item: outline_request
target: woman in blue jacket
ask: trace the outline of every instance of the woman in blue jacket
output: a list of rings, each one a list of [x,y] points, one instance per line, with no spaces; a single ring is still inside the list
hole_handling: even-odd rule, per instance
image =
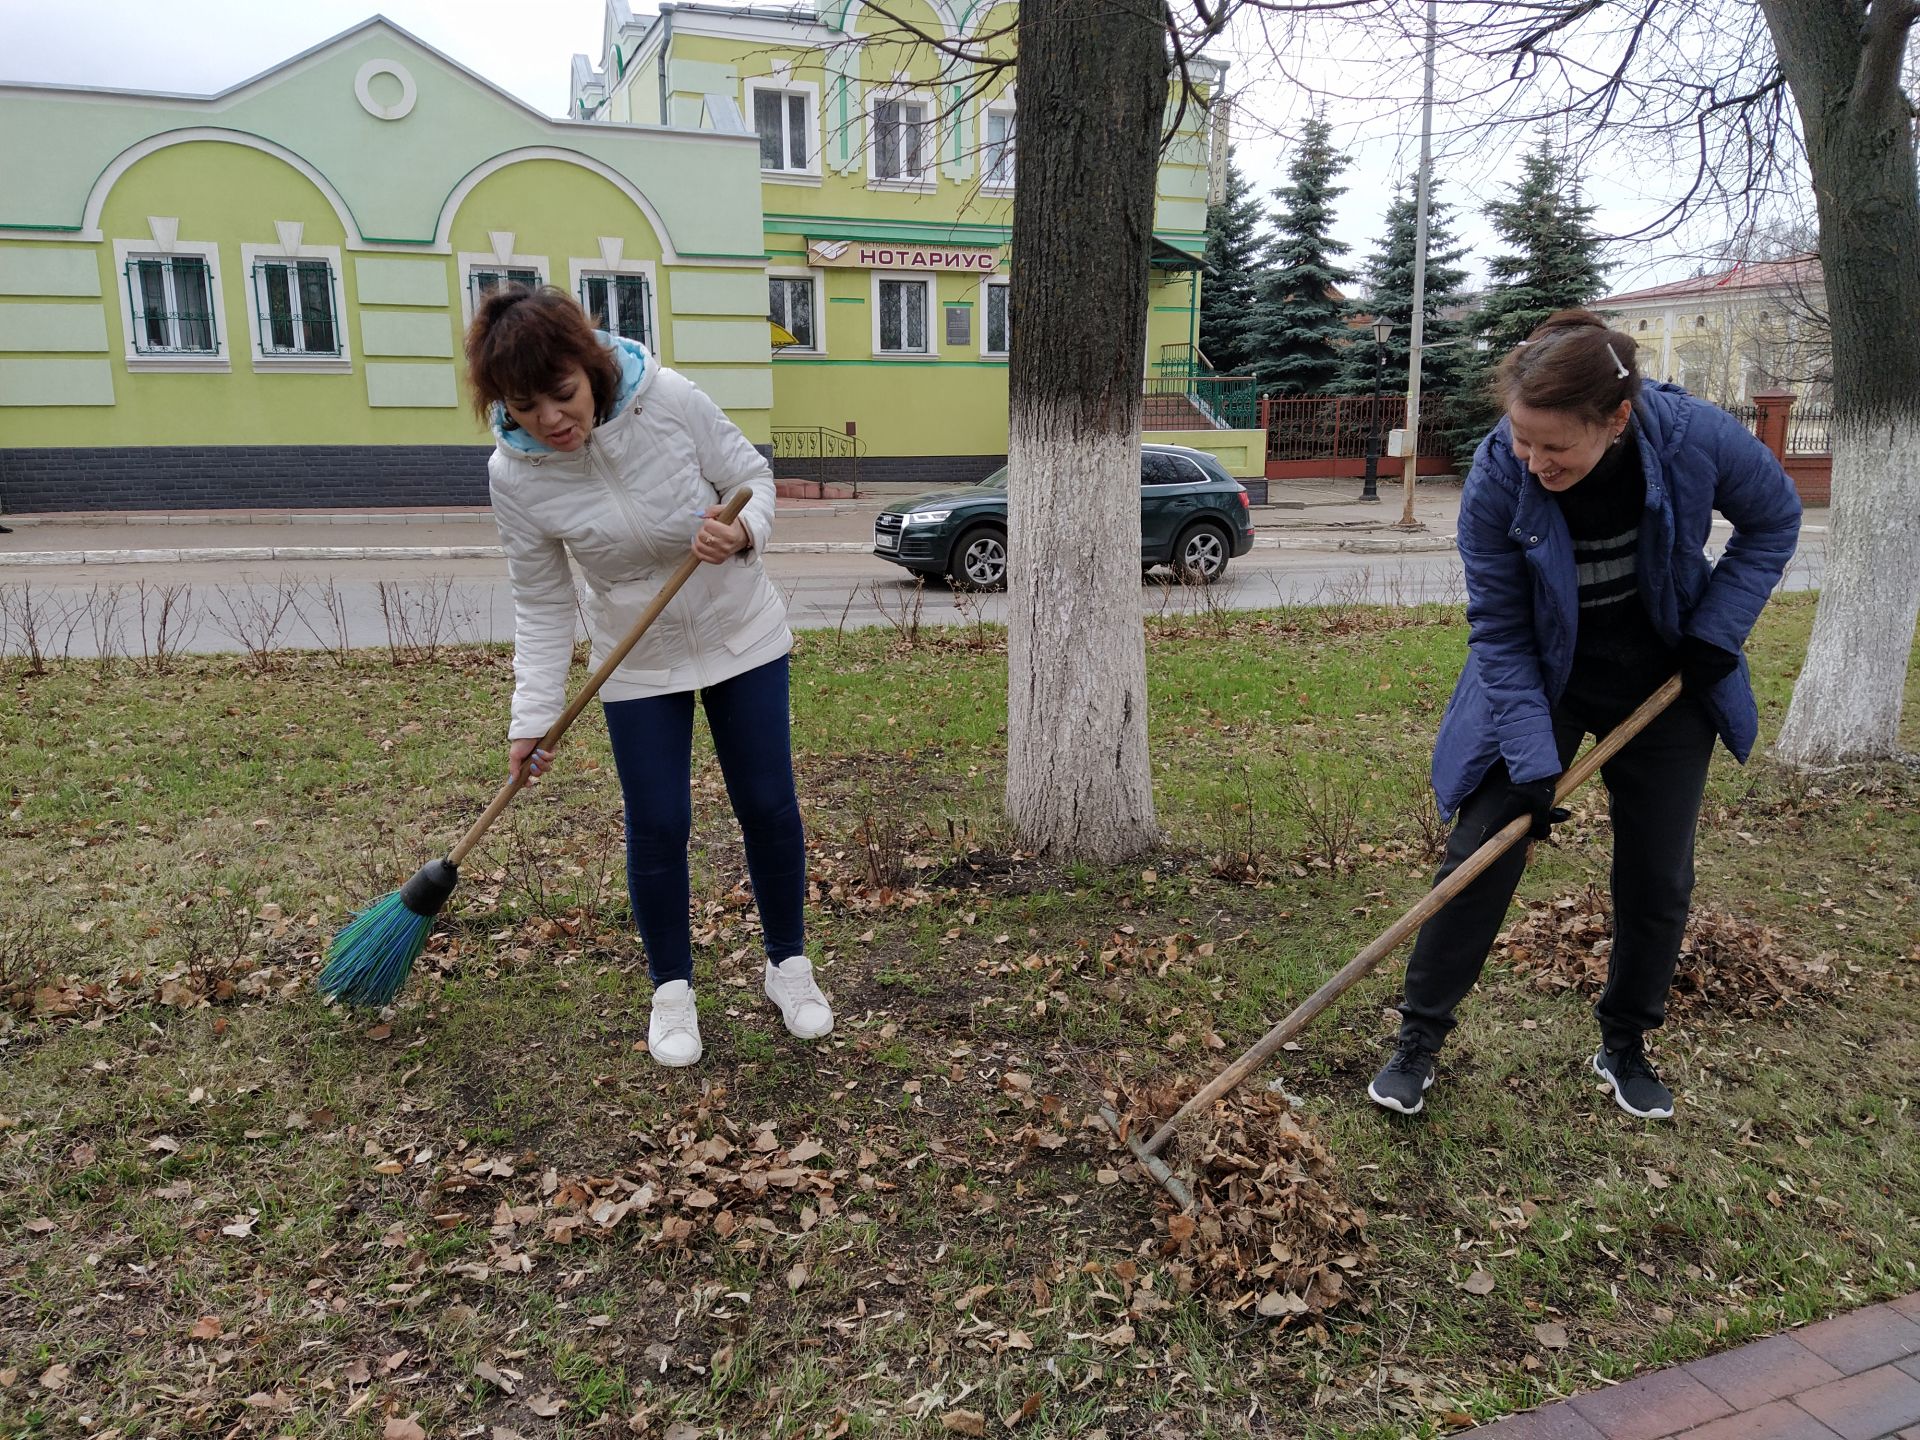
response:
[[[1565,814],[1553,808],[1555,783],[1588,732],[1604,736],[1677,669],[1684,678],[1682,696],[1602,768],[1614,831],[1612,885],[1614,932],[1607,983],[1596,1006],[1602,1041],[1591,1063],[1625,1111],[1644,1118],[1671,1117],[1674,1099],[1645,1054],[1644,1035],[1662,1023],[1692,893],[1695,830],[1715,736],[1742,762],[1753,747],[1758,719],[1741,647],[1796,547],[1801,505],[1779,463],[1735,418],[1669,384],[1642,384],[1633,339],[1586,310],[1554,314],[1502,361],[1494,383],[1507,415],[1478,448],[1462,497],[1457,540],[1468,591],[1469,656],[1437,736],[1431,774],[1442,813],[1456,814],[1439,880],[1509,821],[1530,815],[1536,839]],[[1456,1007],[1476,981],[1525,867],[1525,847],[1514,847],[1423,927],[1408,962],[1397,1049],[1367,1091],[1376,1103],[1408,1115],[1420,1111]],[[1734,526],[1717,564],[1704,557],[1714,510]]]

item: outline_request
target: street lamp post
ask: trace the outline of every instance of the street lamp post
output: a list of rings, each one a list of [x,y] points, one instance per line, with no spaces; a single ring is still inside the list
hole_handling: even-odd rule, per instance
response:
[[[1385,358],[1385,347],[1392,328],[1391,321],[1377,317],[1372,326],[1376,349],[1373,387],[1369,423],[1363,490],[1359,498],[1362,502],[1377,502],[1379,498],[1377,482],[1380,443],[1379,408],[1381,397],[1382,370]]]

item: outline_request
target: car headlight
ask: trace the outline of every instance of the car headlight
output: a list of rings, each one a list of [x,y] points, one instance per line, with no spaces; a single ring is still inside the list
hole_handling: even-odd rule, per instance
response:
[[[923,524],[937,523],[947,519],[951,512],[947,510],[912,511],[903,516],[903,525],[908,526]]]

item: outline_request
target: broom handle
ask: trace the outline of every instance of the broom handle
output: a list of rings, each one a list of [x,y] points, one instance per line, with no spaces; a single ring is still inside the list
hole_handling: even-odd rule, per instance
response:
[[[1492,836],[1442,882],[1220,1074],[1198,1092],[1155,1132],[1144,1148],[1150,1155],[1163,1148],[1182,1119],[1206,1107],[1238,1085],[1378,963],[1530,831],[1532,817],[1517,817]],[[1565,800],[1680,695],[1682,681],[1677,674],[1666,681],[1624,721],[1603,738],[1562,775],[1555,791],[1555,804]]]
[[[539,743],[539,749],[551,752],[584,709],[700,565],[706,563],[689,553],[654,597],[619,645],[608,654]],[[523,763],[517,776],[512,778],[497,792],[488,806],[446,858],[457,867],[531,777],[531,767]],[[732,524],[753,495],[750,486],[741,486],[715,517],[724,524]]]

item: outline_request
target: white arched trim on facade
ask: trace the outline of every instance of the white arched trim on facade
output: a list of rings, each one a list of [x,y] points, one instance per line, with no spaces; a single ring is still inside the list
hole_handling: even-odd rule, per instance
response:
[[[300,155],[272,141],[247,132],[215,127],[190,127],[150,136],[118,154],[98,176],[87,198],[82,225],[87,238],[99,240],[99,220],[112,187],[135,164],[153,154],[176,145],[199,142],[230,143],[262,152],[289,164],[316,187],[334,211],[352,246],[361,240],[359,228],[343,198],[328,179]]]
[[[855,19],[865,7],[863,0],[843,0],[843,3],[830,5],[820,12],[821,18],[842,32],[851,33]],[[963,38],[961,24],[947,0],[926,0],[945,30],[944,38],[953,39]],[[889,20],[889,24],[898,23]]]
[[[639,209],[652,228],[662,247],[662,264],[681,264],[664,221],[644,194],[618,171],[587,155],[557,147],[531,146],[504,152],[476,166],[453,189],[442,206],[435,233],[436,248],[443,249],[449,246],[451,226],[460,207],[471,192],[486,179],[513,164],[531,160],[551,160],[576,165],[610,182]],[[764,268],[764,261],[755,261],[756,265]]]

